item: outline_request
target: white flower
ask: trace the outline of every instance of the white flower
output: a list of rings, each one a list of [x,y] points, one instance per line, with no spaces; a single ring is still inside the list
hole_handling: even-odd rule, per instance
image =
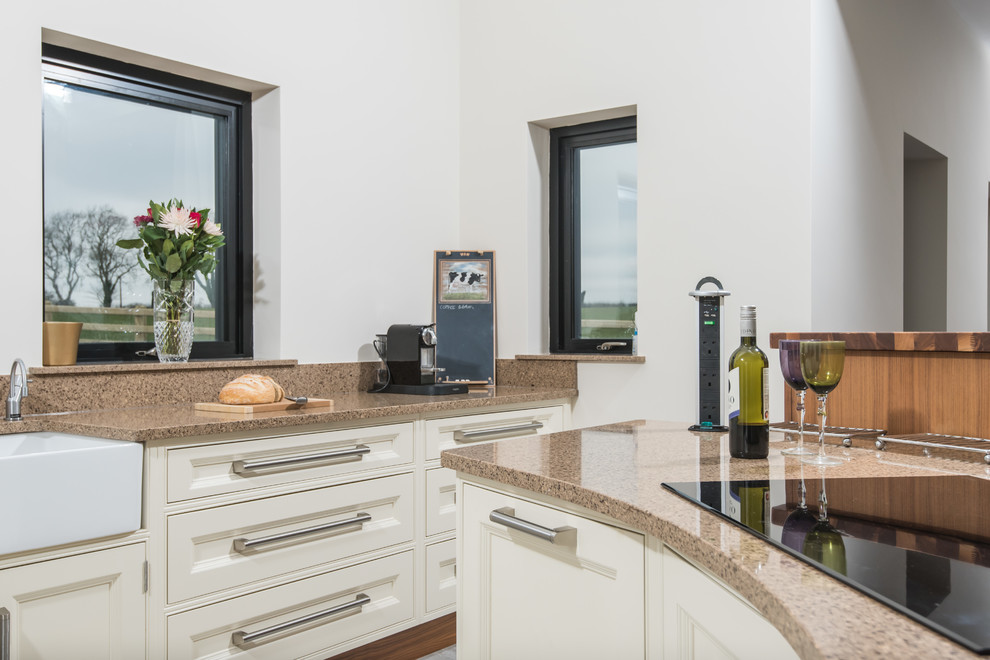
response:
[[[186,234],[190,234],[195,227],[195,221],[191,218],[188,210],[181,208],[174,208],[167,210],[159,216],[159,226],[167,230],[173,231],[177,237]]]
[[[212,236],[221,236],[222,232],[220,226],[209,219],[208,219],[203,223],[202,228],[203,232]]]

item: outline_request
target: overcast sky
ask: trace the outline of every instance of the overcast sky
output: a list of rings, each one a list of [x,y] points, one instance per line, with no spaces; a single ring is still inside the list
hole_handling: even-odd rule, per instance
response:
[[[637,208],[637,165],[636,142],[580,149],[581,241],[581,289],[586,292],[585,303],[634,303],[637,295],[636,232]]]
[[[44,201],[46,218],[63,211],[82,211],[107,204],[128,220],[145,213],[149,199],[164,202],[173,197],[181,198],[188,207],[215,208],[214,145],[215,119],[106,96],[47,81],[44,85]],[[135,302],[150,303],[151,284],[148,275],[138,268],[124,284],[123,305]],[[84,277],[72,297],[78,306],[98,306],[97,280],[83,271]],[[124,237],[137,238],[136,230],[130,223]],[[198,292],[197,303],[207,303],[205,294]],[[128,255],[136,261],[136,251],[130,251]],[[114,305],[122,298],[116,293]]]

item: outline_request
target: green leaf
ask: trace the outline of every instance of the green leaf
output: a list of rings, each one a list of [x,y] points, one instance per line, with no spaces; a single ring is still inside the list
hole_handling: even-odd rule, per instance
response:
[[[141,239],[121,239],[116,242],[117,247],[124,249],[135,249],[140,248],[144,246],[144,241]]]
[[[173,279],[170,284],[170,290],[173,292],[178,292],[182,286],[183,280],[179,279]]]
[[[179,271],[182,265],[182,261],[179,255],[174,253],[169,255],[165,263],[165,269],[171,273],[175,273]]]
[[[173,242],[169,239],[165,239],[162,246],[162,251],[165,255],[169,255],[175,251],[175,247]]]
[[[185,240],[181,245],[181,252],[188,257],[189,254],[193,251],[194,247],[194,242],[191,240]]]
[[[160,240],[164,238],[168,235],[166,231],[157,227],[151,226],[145,226],[147,227],[143,230],[145,239],[148,243],[156,240]]]

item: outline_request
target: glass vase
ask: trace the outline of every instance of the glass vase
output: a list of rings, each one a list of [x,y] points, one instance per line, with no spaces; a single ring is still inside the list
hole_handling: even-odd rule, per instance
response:
[[[164,280],[155,280],[153,288],[153,317],[156,352],[161,362],[187,362],[192,348],[194,331],[194,309],[193,305],[195,285],[194,280],[176,280],[170,283]]]

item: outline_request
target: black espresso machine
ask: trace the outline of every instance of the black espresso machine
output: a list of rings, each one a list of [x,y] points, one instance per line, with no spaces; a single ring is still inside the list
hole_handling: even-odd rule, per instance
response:
[[[434,324],[428,325],[397,324],[389,327],[386,335],[377,335],[374,346],[384,366],[379,368],[378,380],[370,391],[403,394],[439,395],[468,393],[468,386],[464,383],[440,383],[436,374],[444,370],[436,366],[437,335]]]

